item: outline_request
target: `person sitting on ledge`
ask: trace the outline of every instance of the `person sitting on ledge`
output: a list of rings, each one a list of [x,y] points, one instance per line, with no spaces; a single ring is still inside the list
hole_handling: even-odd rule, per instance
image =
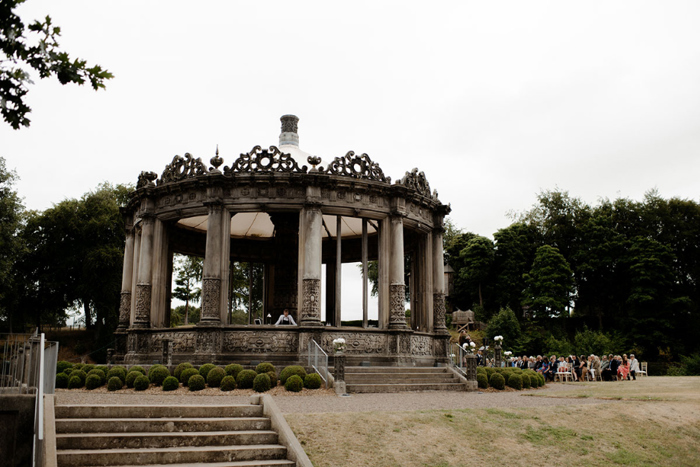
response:
[[[289,313],[288,309],[284,309],[283,311],[283,315],[280,315],[280,316],[275,324],[275,326],[282,325],[296,325],[296,323],[293,318],[293,317],[289,315]]]

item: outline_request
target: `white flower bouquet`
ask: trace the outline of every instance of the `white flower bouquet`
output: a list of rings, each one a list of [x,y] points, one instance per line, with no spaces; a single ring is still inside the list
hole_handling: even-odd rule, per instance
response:
[[[346,348],[346,343],[345,339],[341,337],[342,338],[337,338],[333,340],[333,348],[335,352],[343,352]]]

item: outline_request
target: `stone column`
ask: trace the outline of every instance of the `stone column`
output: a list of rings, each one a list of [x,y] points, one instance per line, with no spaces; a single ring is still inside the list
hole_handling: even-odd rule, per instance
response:
[[[389,272],[390,280],[390,318],[389,329],[406,329],[405,312],[405,294],[404,271],[403,217],[399,214],[395,214],[390,217],[391,242]]]
[[[169,327],[169,321],[166,323],[166,307],[167,285],[171,278],[168,274],[168,232],[167,225],[162,221],[156,218],[154,229],[154,235],[152,281],[151,327]]]
[[[211,203],[209,207],[207,226],[206,249],[203,269],[202,292],[202,313],[199,325],[220,325],[221,290],[222,232],[222,221],[223,205],[216,203]]]
[[[304,208],[303,224],[299,227],[304,229],[303,239],[304,243],[302,294],[302,305],[300,325],[321,326],[321,283],[322,261],[322,216],[320,206],[314,205],[309,205]]]
[[[443,229],[435,229],[432,236],[433,250],[432,258],[433,262],[433,322],[434,330],[438,332],[446,332],[445,315],[445,295],[444,272],[443,235]]]
[[[119,314],[119,320],[117,330],[122,331],[126,330],[130,326],[131,308],[131,304],[134,258],[134,233],[133,228],[129,225],[126,232],[126,238],[123,265],[122,285]]]
[[[154,226],[155,220],[153,215],[144,215],[142,218],[142,226],[136,292],[136,306],[133,327],[138,328],[149,328],[151,321],[152,268],[153,261]]]
[[[135,321],[136,313],[136,295],[134,292],[136,289],[138,281],[141,238],[141,225],[134,227],[134,240],[132,270],[132,283],[131,288],[132,292],[131,299],[130,314],[129,321],[131,327]]]

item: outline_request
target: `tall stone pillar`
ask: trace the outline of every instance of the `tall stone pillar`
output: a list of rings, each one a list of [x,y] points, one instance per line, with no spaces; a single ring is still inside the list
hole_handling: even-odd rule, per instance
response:
[[[433,252],[432,258],[433,262],[433,322],[434,330],[438,332],[446,332],[445,313],[446,313],[445,302],[444,265],[443,242],[443,229],[435,229],[432,234]]]
[[[321,283],[322,261],[322,216],[320,206],[310,205],[304,209],[303,224],[299,227],[304,229],[303,242],[304,260],[302,287],[302,306],[300,324],[304,325],[321,326]]]
[[[136,293],[134,293],[136,290],[138,281],[139,261],[140,257],[141,235],[141,225],[134,227],[133,231],[134,237],[132,272],[131,299],[129,323],[130,327],[134,325],[136,314]]]
[[[404,257],[403,226],[403,217],[399,214],[393,214],[390,219],[390,230],[391,242],[389,272],[390,280],[390,316],[389,329],[406,329],[405,310]]]
[[[119,314],[119,318],[117,330],[122,331],[126,330],[130,325],[132,289],[134,257],[134,235],[133,226],[127,226],[125,247],[123,265],[122,283]]]
[[[169,249],[168,230],[167,225],[162,221],[156,218],[154,229],[154,235],[152,281],[151,327],[169,327],[169,320],[166,322],[166,313],[167,283],[172,280],[168,272]]]
[[[133,327],[138,328],[149,328],[151,321],[152,268],[153,262],[154,227],[155,219],[153,215],[146,214],[142,218],[142,225],[136,293],[136,306]]]
[[[211,203],[209,207],[207,226],[206,249],[203,269],[202,292],[202,314],[199,325],[219,325],[221,321],[220,315],[221,297],[222,247],[223,247],[222,234],[222,215],[224,210],[222,205],[218,203]]]

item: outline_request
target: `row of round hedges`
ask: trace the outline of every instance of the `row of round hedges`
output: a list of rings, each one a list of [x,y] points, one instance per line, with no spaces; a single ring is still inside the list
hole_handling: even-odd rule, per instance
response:
[[[541,387],[545,385],[545,380],[543,376],[533,370],[529,369],[524,370],[519,368],[509,367],[503,368],[477,367],[477,382],[479,388],[484,389],[491,387],[501,390],[507,386],[517,390]]]
[[[296,365],[289,366],[283,369],[278,378],[277,370],[272,363],[266,362],[258,364],[254,370],[247,370],[239,364],[231,364],[223,368],[210,363],[197,368],[189,363],[181,363],[174,369],[172,377],[167,367],[158,364],[150,367],[147,375],[144,368],[136,364],[128,369],[118,365],[112,367],[76,364],[63,361],[57,363],[56,388],[85,388],[92,389],[106,385],[110,391],[120,390],[125,386],[139,390],[146,390],[151,384],[162,386],[164,391],[171,391],[179,388],[180,383],[194,391],[202,390],[206,387],[220,387],[222,391],[230,391],[236,389],[253,389],[258,392],[266,392],[280,383],[291,391],[299,391],[303,388],[316,389],[321,387],[322,381],[319,375],[315,373],[307,374],[304,367]],[[298,376],[291,384],[286,384],[291,376]]]

